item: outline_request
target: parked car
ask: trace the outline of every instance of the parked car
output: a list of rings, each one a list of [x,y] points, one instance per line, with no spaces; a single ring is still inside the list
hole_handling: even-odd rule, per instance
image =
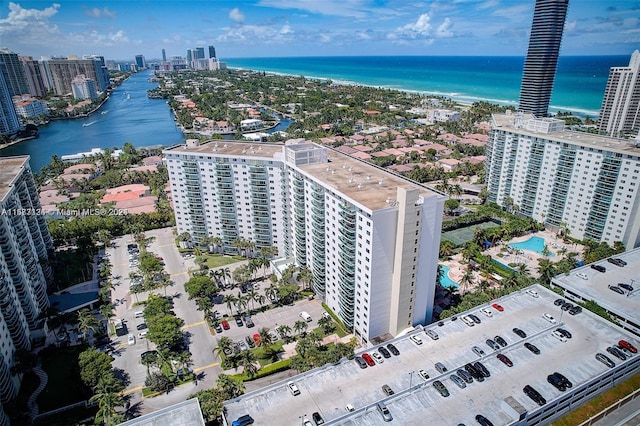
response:
[[[558,328],[556,331],[560,332],[565,337],[568,339],[572,338],[572,334],[567,330],[562,328]]]
[[[582,312],[582,308],[580,306],[576,305],[575,305],[570,309],[568,310],[569,314],[574,315],[578,314]]]
[[[530,398],[540,406],[542,406],[546,404],[546,399],[535,389],[529,385],[527,385],[523,388],[523,392]]]
[[[149,328],[148,327],[146,323],[141,323],[136,326],[137,330],[141,330]]]
[[[384,358],[383,357],[379,352],[375,351],[371,353],[372,358],[379,364],[381,364],[384,362]]]
[[[618,287],[619,287],[629,292],[633,291],[633,287],[631,285],[624,283],[618,283]]]
[[[387,348],[392,354],[396,356],[400,355],[400,353],[398,349],[393,344],[389,343],[388,345],[387,343]]]
[[[537,355],[541,354],[540,353],[540,350],[534,345],[528,342],[527,341],[524,345],[525,347],[533,353]]]
[[[604,364],[610,368],[611,368],[615,367],[615,363],[608,357],[605,354],[601,353],[597,353],[595,356],[596,359]]]
[[[382,386],[382,388],[383,392],[388,396],[390,396],[394,394],[395,392],[393,391],[391,387],[386,384]]]
[[[434,331],[430,329],[429,329],[424,332],[433,340],[438,340],[439,338],[438,334]]]
[[[564,299],[560,298],[559,298],[555,300],[554,303],[555,306],[561,306],[565,303]]]
[[[512,331],[517,335],[522,338],[526,338],[527,335],[526,334],[524,331],[518,328],[513,328],[513,330]]]
[[[128,345],[134,345],[136,343],[136,339],[134,335],[133,334],[129,334],[127,340]]]
[[[429,379],[429,375],[428,374],[424,369],[420,369],[419,371],[418,369],[418,375],[424,379],[424,380],[428,380]]]
[[[509,367],[511,367],[513,366],[513,362],[507,356],[503,354],[498,354],[497,357],[499,360]]]
[[[616,347],[610,346],[605,350],[617,358],[623,361],[627,359],[627,356],[619,349]]]
[[[239,348],[241,352],[249,349],[249,347],[245,341],[243,340],[239,340],[237,343]]]
[[[495,309],[500,312],[503,312],[504,310],[503,306],[497,303],[493,303],[492,306]]]
[[[250,349],[255,347],[255,342],[252,336],[246,336],[245,339],[246,342]]]
[[[547,313],[544,313],[542,316],[544,319],[553,324],[556,324],[557,322],[553,316]]]
[[[213,327],[217,334],[218,333],[222,333],[223,331],[223,329],[220,323],[214,323]]]
[[[230,329],[230,325],[229,325],[228,321],[224,320],[221,323],[221,324],[224,330],[228,330]]]
[[[456,374],[462,378],[466,383],[472,383],[473,381],[473,377],[470,373],[465,370],[461,368],[456,371]]]
[[[461,319],[467,326],[472,327],[476,324],[475,323],[469,316],[462,316]]]
[[[255,326],[254,322],[253,322],[251,317],[248,315],[244,315],[243,318],[245,324],[247,328],[251,328]]]
[[[582,272],[578,272],[577,271],[576,276],[584,280],[588,280],[588,277],[586,273]]]
[[[465,371],[472,375],[475,380],[479,382],[483,382],[484,381],[484,377],[483,373],[479,371],[470,363],[469,363],[464,366]]]
[[[289,382],[288,381],[287,386],[289,390],[292,394],[294,396],[296,396],[300,394],[300,391],[296,384],[293,382]]]
[[[368,364],[367,364],[362,357],[358,356],[355,356],[354,359],[361,369],[366,369]]]
[[[481,322],[480,318],[474,314],[468,314],[468,317],[476,324],[480,324]]]
[[[242,327],[244,324],[242,320],[241,316],[237,315],[234,317],[235,321],[235,322],[238,327]]]
[[[316,425],[321,425],[325,423],[323,418],[322,417],[319,413],[320,412],[314,412],[312,415],[312,419],[313,419]]]
[[[553,374],[561,380],[567,388],[572,388],[573,385],[571,381],[570,381],[562,374],[558,372],[554,372]]]
[[[619,287],[616,285],[608,285],[608,287],[610,290],[622,295],[624,295],[624,290]]]
[[[381,401],[377,403],[377,408],[382,417],[385,422],[389,422],[393,420],[393,418],[389,410],[384,403],[384,402]]]
[[[466,382],[456,374],[452,374],[451,373],[450,378],[455,384],[461,388],[466,388]]]
[[[500,345],[498,345],[495,341],[491,339],[487,339],[486,342],[487,345],[494,350],[500,350]]]
[[[606,268],[604,266],[596,264],[592,264],[591,267],[593,269],[599,272],[604,273],[606,272]]]
[[[526,293],[535,298],[538,298],[539,296],[538,292],[537,291],[532,289],[528,289],[527,291],[526,289]]]
[[[627,263],[621,259],[617,258],[609,258],[606,260],[610,263],[615,265],[619,267],[624,267]]]
[[[347,412],[351,412],[355,411],[355,407],[352,404],[348,403],[345,407],[345,408]]]
[[[479,311],[482,312],[485,316],[489,317],[492,317],[493,314],[492,311],[487,308],[483,308]]]
[[[618,343],[620,346],[625,348],[631,352],[633,353],[637,353],[638,352],[636,347],[634,346],[629,342],[625,340],[620,340]]]
[[[557,389],[562,392],[566,391],[566,387],[563,381],[554,374],[552,374],[547,376],[547,382],[549,383]]]
[[[501,347],[505,347],[508,345],[507,342],[500,336],[498,335],[494,337],[494,341],[500,345]]]
[[[477,346],[473,346],[472,349],[473,352],[477,355],[481,357],[485,355],[485,353],[481,348]]]
[[[305,416],[302,420],[302,426],[314,426],[314,424],[306,417]]]
[[[482,426],[494,426],[492,422],[482,415],[478,414],[475,418],[478,423]]]
[[[364,353],[361,355],[363,359],[364,359],[368,366],[374,366],[375,364],[374,360],[371,357],[368,353]]]
[[[561,333],[557,330],[554,330],[551,335],[562,342],[566,342],[567,340],[567,338]]]
[[[436,379],[433,383],[434,388],[444,397],[448,397],[450,394],[448,390],[444,384],[440,381]]]
[[[440,373],[444,373],[449,370],[440,362],[436,362],[435,365],[436,370],[440,372]]]
[[[473,364],[473,365],[476,370],[480,372],[483,376],[487,378],[491,376],[490,372],[489,371],[481,362],[478,361]]]
[[[390,358],[391,356],[391,355],[388,349],[383,346],[382,346],[378,348],[378,351],[382,354],[384,358]]]
[[[138,338],[141,339],[147,338],[146,337],[148,333],[148,331],[147,330],[143,330],[145,331],[141,331],[138,335]]]
[[[423,341],[422,340],[419,336],[415,335],[413,335],[409,337],[411,341],[415,343],[417,345],[422,345]]]
[[[561,310],[566,311],[573,307],[573,304],[569,303],[570,302],[566,302],[561,306]]]

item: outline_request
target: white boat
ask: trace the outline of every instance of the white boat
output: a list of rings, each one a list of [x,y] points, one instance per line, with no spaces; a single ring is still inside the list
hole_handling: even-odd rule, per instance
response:
[[[92,125],[96,123],[98,121],[91,121],[93,122],[85,123],[81,126],[83,127],[87,127]]]

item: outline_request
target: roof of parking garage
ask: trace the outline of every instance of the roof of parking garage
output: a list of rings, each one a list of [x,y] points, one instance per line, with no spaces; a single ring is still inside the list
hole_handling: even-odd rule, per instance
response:
[[[593,300],[609,311],[638,324],[640,320],[638,316],[637,309],[640,298],[640,276],[638,272],[640,268],[640,247],[614,256],[628,263],[623,267],[617,266],[605,260],[600,261],[595,263],[606,268],[606,272],[602,273],[593,269],[588,265],[574,270],[567,274],[560,275],[554,278],[553,282],[565,289],[576,294],[586,300]],[[626,291],[621,295],[609,289],[608,285],[618,285],[620,283],[630,284],[635,288],[630,294]],[[579,273],[586,275],[587,279],[580,278]]]
[[[489,306],[480,306],[466,313],[475,313],[483,322],[471,327],[458,320],[446,319],[442,325],[432,324],[428,328],[436,330],[439,340],[431,340],[421,329],[409,333],[421,336],[422,344],[418,346],[405,335],[392,340],[401,353],[363,370],[353,361],[344,360],[339,365],[329,365],[292,378],[302,393],[294,397],[286,387],[286,380],[226,402],[225,407],[229,421],[248,413],[260,424],[298,425],[304,416],[311,417],[313,412],[319,412],[328,424],[366,425],[385,424],[375,407],[378,401],[384,401],[398,424],[423,425],[427,416],[430,424],[474,423],[476,414],[483,414],[495,424],[506,424],[514,420],[503,408],[502,400],[512,397],[527,410],[534,411],[538,406],[522,392],[522,388],[528,384],[534,387],[550,402],[562,393],[547,383],[546,376],[557,370],[578,386],[607,371],[608,367],[597,361],[594,356],[622,338],[631,340],[627,333],[587,311],[573,317],[553,304],[558,295],[537,285],[538,298],[523,291],[511,294],[497,301],[505,308],[502,313]],[[474,382],[461,389],[449,378],[450,374],[468,362],[481,360],[492,375],[482,383]],[[501,335],[509,345],[500,351],[514,361],[512,369],[501,363],[484,341]],[[559,323],[574,335],[566,342],[561,342],[551,335]],[[442,380],[452,395],[442,398],[432,385],[434,379]],[[535,355],[522,345],[529,341],[540,349],[541,355]],[[438,373],[433,366],[440,361],[450,370],[444,374]],[[481,346],[486,355],[480,358],[471,351],[473,345]],[[528,335],[524,340],[511,331],[514,326],[522,329]],[[388,398],[381,389],[386,383],[396,392]],[[415,373],[421,369],[426,370],[431,377],[427,382]],[[553,325],[541,316],[548,312],[556,318],[557,324]],[[489,317],[479,309],[488,307],[493,314]],[[350,413],[345,410],[346,404],[352,404],[356,410]]]

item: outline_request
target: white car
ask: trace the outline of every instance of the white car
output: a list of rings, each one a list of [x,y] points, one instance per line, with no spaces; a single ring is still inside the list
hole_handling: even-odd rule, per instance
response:
[[[412,335],[411,337],[410,335],[410,340],[411,340],[417,345],[421,345],[423,343],[421,338],[420,337],[416,335]]]
[[[588,278],[587,274],[582,272],[578,272],[577,274],[576,272],[576,277],[577,276],[582,279],[584,280],[588,280]]]
[[[351,412],[355,411],[355,407],[351,404],[347,404],[345,407],[345,408],[347,412]]]
[[[128,337],[128,341],[127,339],[128,345],[134,345],[136,343],[136,339],[134,335],[133,334],[129,334]]]
[[[480,310],[485,316],[489,317],[492,317],[493,313],[487,308],[483,308]]]
[[[538,298],[539,296],[538,292],[537,291],[532,289],[528,289],[526,292],[526,293],[535,298]]]
[[[461,319],[467,326],[471,327],[475,326],[475,322],[468,316],[464,315],[466,316],[462,316]]]
[[[567,338],[560,332],[556,330],[552,332],[552,335],[556,338],[562,342],[566,342],[567,340]]]
[[[146,337],[148,332],[147,330],[143,330],[145,331],[141,331],[138,335],[138,338],[141,339],[147,338]]]
[[[429,379],[429,375],[428,374],[425,370],[422,369],[418,371],[418,375],[424,379],[424,380],[428,380]]]
[[[384,360],[382,356],[379,352],[375,351],[371,353],[372,358],[379,364],[381,364],[385,361]]]
[[[296,384],[293,382],[289,382],[288,381],[287,386],[292,394],[292,395],[296,396],[300,394],[300,391]]]
[[[553,324],[556,324],[557,322],[555,318],[551,315],[549,313],[545,313],[542,315],[544,319],[545,319],[549,322]]]

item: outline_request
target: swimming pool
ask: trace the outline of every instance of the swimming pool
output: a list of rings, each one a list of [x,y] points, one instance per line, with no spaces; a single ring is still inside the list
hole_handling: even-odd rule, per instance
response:
[[[440,283],[443,287],[447,288],[458,289],[459,287],[458,283],[454,281],[449,277],[449,273],[450,269],[449,267],[444,265],[440,265],[442,268],[443,272],[443,276],[440,281]]]
[[[543,237],[534,236],[523,242],[513,243],[509,244],[510,247],[515,248],[521,250],[526,250],[535,252],[542,255],[543,250],[545,245],[545,241]],[[549,251],[549,257],[555,256],[553,255],[555,254]]]

